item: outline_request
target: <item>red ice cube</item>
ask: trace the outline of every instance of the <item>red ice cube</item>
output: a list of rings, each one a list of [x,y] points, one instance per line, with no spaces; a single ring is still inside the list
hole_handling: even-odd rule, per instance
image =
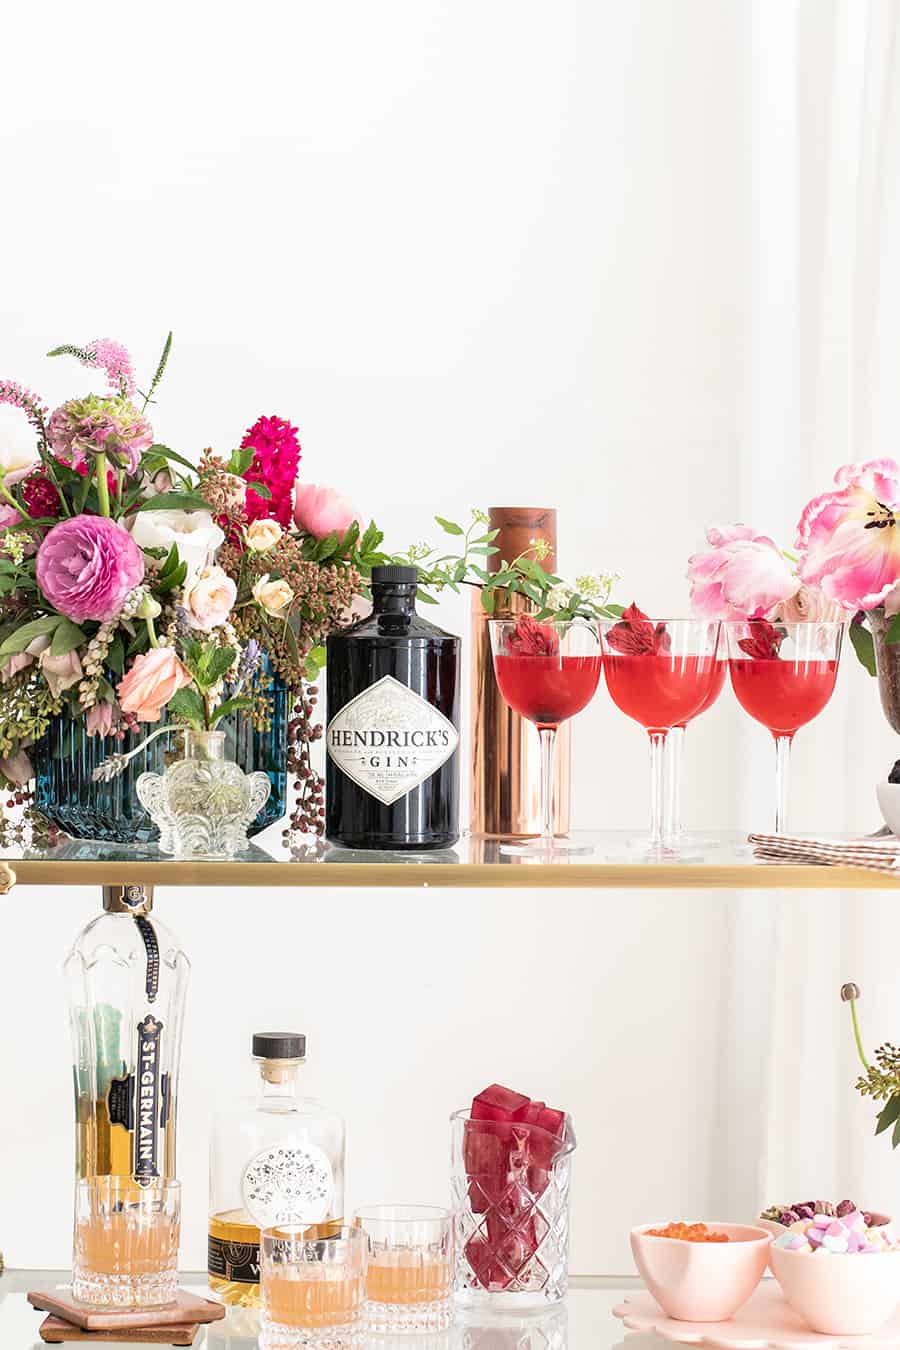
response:
[[[533,1101],[527,1103],[515,1112],[514,1119],[519,1122],[539,1127],[557,1139],[563,1139],[565,1132],[565,1113],[554,1108],[547,1107],[544,1101]]]
[[[465,1121],[463,1144],[463,1163],[469,1182],[469,1197],[473,1213],[482,1213],[500,1198],[506,1188],[509,1163],[509,1129],[496,1121]]]
[[[529,1099],[522,1094],[517,1093],[498,1084],[494,1084],[479,1093],[473,1100],[470,1114],[473,1120],[509,1121],[514,1118],[514,1113],[529,1104]]]
[[[506,1290],[533,1255],[536,1249],[520,1232],[503,1230],[496,1240],[477,1235],[469,1239],[465,1247],[465,1254],[478,1283],[487,1290],[499,1291]]]

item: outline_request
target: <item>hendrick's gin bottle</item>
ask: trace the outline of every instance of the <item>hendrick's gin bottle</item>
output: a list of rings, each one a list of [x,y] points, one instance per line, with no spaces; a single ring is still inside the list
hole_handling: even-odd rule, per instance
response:
[[[326,834],[331,842],[352,848],[419,849],[449,847],[458,839],[458,766],[459,640],[418,615],[415,606],[418,573],[416,567],[391,565],[372,568],[373,614],[327,639]]]

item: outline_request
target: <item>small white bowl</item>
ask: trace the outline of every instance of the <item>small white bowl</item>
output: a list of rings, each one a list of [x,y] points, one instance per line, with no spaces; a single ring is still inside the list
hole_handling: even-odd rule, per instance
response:
[[[879,806],[885,823],[895,836],[900,837],[900,783],[892,783],[885,780],[876,784],[876,793]]]
[[[867,1254],[828,1255],[783,1249],[772,1244],[769,1253],[770,1265],[786,1301],[816,1332],[834,1336],[870,1334],[876,1331],[890,1319],[900,1301],[900,1250]]]

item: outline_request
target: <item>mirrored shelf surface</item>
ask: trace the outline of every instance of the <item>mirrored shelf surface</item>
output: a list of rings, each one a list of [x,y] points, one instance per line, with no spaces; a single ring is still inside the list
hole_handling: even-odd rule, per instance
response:
[[[650,860],[642,836],[624,831],[573,832],[570,840],[587,850],[551,858],[504,852],[502,841],[466,836],[451,850],[428,852],[353,851],[318,845],[287,847],[278,824],[256,837],[248,851],[232,860],[177,859],[162,855],[154,845],[132,845],[65,839],[52,848],[27,847],[0,849],[0,857],[15,873],[16,885],[81,885],[138,882],[160,886],[362,887],[603,888],[758,890],[787,889],[894,889],[899,878],[858,868],[759,862],[743,833],[704,834],[703,843],[661,860]]]

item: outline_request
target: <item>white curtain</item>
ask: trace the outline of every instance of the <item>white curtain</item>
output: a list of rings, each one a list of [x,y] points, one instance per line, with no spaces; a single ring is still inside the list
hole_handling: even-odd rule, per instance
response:
[[[790,541],[800,506],[813,492],[826,490],[835,467],[855,459],[900,453],[900,8],[893,0],[764,0],[748,6],[748,115],[752,212],[748,245],[750,307],[741,513]],[[764,1202],[845,1197],[870,1207],[900,1212],[900,1164],[886,1138],[873,1138],[875,1109],[852,1091],[857,1071],[848,1008],[839,1002],[840,983],[854,978],[862,987],[861,1015],[868,1044],[900,1039],[900,909],[895,892],[821,892],[746,893],[733,898],[721,1046],[722,1107],[716,1157],[723,1213],[745,1214]],[[847,652],[829,736],[808,747],[794,795],[822,829],[875,829],[874,785],[900,753],[900,744],[881,716],[875,689]],[[766,819],[772,790],[772,768],[766,748],[743,721],[739,818]]]

